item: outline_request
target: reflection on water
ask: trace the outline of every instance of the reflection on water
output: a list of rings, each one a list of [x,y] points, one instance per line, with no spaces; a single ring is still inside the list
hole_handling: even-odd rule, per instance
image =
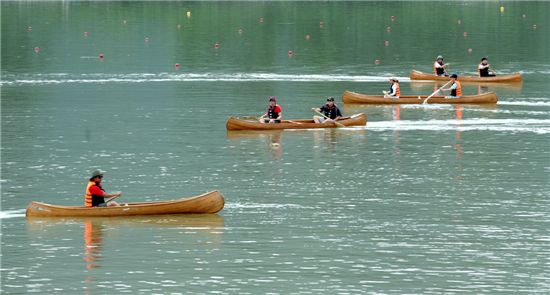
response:
[[[261,141],[265,143],[265,149],[271,154],[274,161],[280,160],[283,153],[282,137],[283,137],[284,130],[265,130],[261,131],[252,130],[248,131],[227,131],[227,138],[232,140],[243,139],[256,139]]]
[[[103,238],[103,224],[96,222],[92,220],[86,220],[84,223],[84,243],[85,247],[84,254],[84,261],[86,261],[86,268],[89,269],[96,268],[100,267],[99,261]]]
[[[454,179],[460,182],[463,178],[463,174],[464,170],[462,158],[464,152],[462,147],[461,140],[461,130],[460,126],[461,126],[463,106],[461,105],[455,105],[457,125],[457,128],[455,132],[455,142],[454,146],[456,153],[455,159],[456,161],[456,166],[457,174]]]

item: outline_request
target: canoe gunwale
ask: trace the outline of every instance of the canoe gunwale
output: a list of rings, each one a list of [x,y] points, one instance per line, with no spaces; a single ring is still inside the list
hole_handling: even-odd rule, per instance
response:
[[[147,215],[178,214],[193,214],[216,213],[223,209],[225,201],[222,194],[219,191],[215,190],[195,196],[173,200],[163,201],[143,202],[129,203],[122,206],[102,207],[68,206],[60,206],[34,201],[27,206],[26,213],[26,217],[107,217],[124,216]]]
[[[248,131],[246,130],[254,131],[282,130],[289,129],[322,129],[335,128],[340,127],[333,123],[314,123],[312,119],[283,120],[282,122],[274,124],[260,123],[253,120],[247,120],[234,117],[230,117],[226,123],[226,129],[229,131]],[[364,126],[366,123],[366,114],[362,113],[358,113],[350,116],[345,117],[337,121],[339,123],[347,127],[354,126]]]
[[[517,72],[510,74],[503,74],[492,77],[483,77],[463,75],[463,76],[459,75],[457,80],[461,82],[472,83],[521,83],[522,81],[521,73]],[[420,81],[448,81],[451,79],[446,76],[436,76],[436,75],[419,71],[413,69],[410,72],[409,76],[411,80]]]
[[[342,99],[345,104],[363,104],[382,105],[413,104],[421,104],[428,97],[424,95],[418,99],[418,96],[406,95],[402,96],[398,99],[386,98],[381,95],[370,95],[362,94],[345,90],[342,96]],[[428,102],[430,104],[497,104],[498,98],[494,92],[487,92],[477,95],[463,96],[459,98],[447,98],[443,96],[432,96]]]

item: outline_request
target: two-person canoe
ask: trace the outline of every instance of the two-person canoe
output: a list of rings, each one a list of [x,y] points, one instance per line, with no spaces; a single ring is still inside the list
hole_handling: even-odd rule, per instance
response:
[[[465,76],[458,75],[458,80],[462,82],[492,82],[496,83],[499,82],[508,83],[512,83],[521,82],[522,78],[520,73],[515,73],[511,74],[507,74],[499,75],[492,77]],[[426,80],[445,81],[449,81],[451,78],[444,76],[437,76],[433,74],[421,72],[415,70],[411,70],[410,75],[410,80]]]
[[[122,204],[122,206],[104,207],[64,206],[51,205],[39,202],[32,202],[27,206],[26,213],[26,217],[98,217],[121,216],[151,215],[172,214],[191,214],[216,213],[223,209],[224,205],[224,196],[218,191],[212,191],[197,196],[175,200],[151,202],[141,202]]]
[[[422,104],[424,100],[429,96],[425,95],[420,97],[420,99],[416,96],[402,96],[398,99],[392,98],[386,98],[382,95],[369,95],[357,93],[349,91],[345,91],[342,97],[343,102],[351,104]],[[446,98],[443,96],[433,96],[426,102],[432,104],[493,104],[497,103],[498,98],[494,92],[488,92],[477,95],[465,96],[458,98]]]
[[[227,130],[231,131],[236,130],[267,130],[290,129],[301,129],[324,128],[334,128],[341,127],[333,122],[315,123],[313,119],[305,120],[283,120],[279,123],[261,123],[256,120],[246,120],[241,118],[231,117],[227,120],[226,126]],[[366,123],[366,114],[361,113],[342,118],[337,121],[340,124],[346,126],[364,126]]]

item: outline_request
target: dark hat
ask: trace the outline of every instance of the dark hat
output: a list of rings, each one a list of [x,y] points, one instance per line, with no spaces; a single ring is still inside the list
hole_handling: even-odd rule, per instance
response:
[[[486,57],[482,57],[481,60],[482,61],[487,60],[487,58]]]
[[[273,101],[276,102],[276,97],[274,96],[270,96],[269,101]]]
[[[456,73],[454,73],[450,75],[450,78],[456,78],[454,79],[458,78],[458,75]]]
[[[98,176],[103,176],[104,172],[100,170],[94,170],[91,175],[90,179],[92,179]]]
[[[328,96],[327,101],[331,101],[334,102],[334,98],[333,97],[329,97]]]

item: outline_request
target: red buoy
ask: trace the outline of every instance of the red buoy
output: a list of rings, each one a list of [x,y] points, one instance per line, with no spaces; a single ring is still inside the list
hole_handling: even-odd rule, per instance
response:
[[[389,25],[386,29],[389,34],[391,32],[391,28]]]
[[[392,14],[391,19],[392,23],[393,22],[395,18]]]
[[[178,63],[175,64],[175,69],[178,70],[180,69],[180,64]]]
[[[34,51],[37,55],[40,51],[40,48],[38,47],[34,47]]]
[[[468,34],[467,32],[464,32],[463,35],[465,38],[469,35]]]
[[[292,50],[289,50],[288,52],[288,56],[290,59],[293,55],[294,54]]]
[[[378,59],[377,58],[374,62],[375,65],[379,65],[380,64],[380,60]]]
[[[104,60],[104,56],[105,58],[104,53],[100,53],[99,56],[99,58],[101,61]]]
[[[216,49],[220,48],[218,47],[220,46],[218,42],[217,41],[214,45],[214,48]]]

